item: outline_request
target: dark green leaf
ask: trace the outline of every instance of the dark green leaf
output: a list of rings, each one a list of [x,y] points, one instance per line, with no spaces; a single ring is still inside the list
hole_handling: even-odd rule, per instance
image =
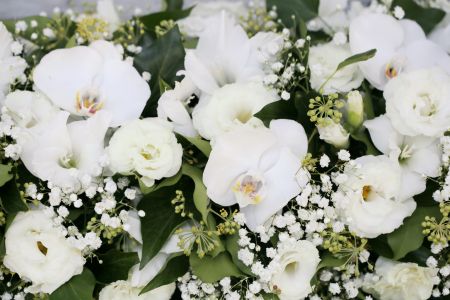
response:
[[[201,137],[186,137],[182,136],[191,143],[198,149],[207,157],[209,157],[211,150],[211,146],[209,142],[200,138]]]
[[[12,166],[10,165],[6,165],[0,164],[0,187],[4,185],[6,182],[10,181],[13,177],[13,175],[11,173]]]
[[[238,259],[238,251],[240,248],[238,244],[239,239],[239,235],[237,233],[228,237],[227,238],[225,244],[226,250],[230,253],[233,263],[244,273],[252,276],[253,274],[251,271],[250,267],[249,267],[242,263],[242,261]]]
[[[321,261],[317,269],[326,268],[332,268],[339,267],[343,266],[346,261],[346,259],[344,258],[338,258],[334,257],[331,253],[327,252],[328,253],[323,254],[321,258]]]
[[[423,7],[419,5],[413,0],[394,0],[391,7],[400,6],[405,12],[405,18],[413,20],[417,22],[423,29],[427,35],[445,16],[445,12],[439,9],[433,8],[429,8]]]
[[[183,6],[183,0],[165,0],[166,4],[166,11],[170,11],[181,10]]]
[[[140,189],[143,194],[147,194],[157,190],[161,188],[171,186],[177,183],[180,179],[183,173],[179,172],[177,174],[171,177],[163,179],[161,182],[150,187],[147,187],[140,179],[139,182]]]
[[[128,278],[128,274],[131,267],[135,265],[139,262],[139,258],[136,252],[123,252],[118,250],[112,249],[106,253],[99,255],[99,259],[102,260],[102,264],[95,265],[94,271],[96,276],[97,281],[101,283],[106,284],[119,280],[125,280]]]
[[[159,287],[176,281],[178,277],[182,276],[188,271],[189,267],[189,261],[188,257],[184,255],[179,255],[181,256],[176,256],[170,259],[167,263],[165,267],[145,286],[141,292],[141,294],[150,291]]]
[[[376,49],[372,49],[365,52],[356,54],[352,56],[347,58],[339,64],[336,70],[337,71],[338,71],[346,67],[346,66],[360,62],[366,61],[370,59],[375,56],[376,52]]]
[[[393,252],[393,259],[396,260],[403,258],[406,254],[413,251],[417,249],[422,245],[424,238],[422,225],[421,224],[424,220],[426,216],[435,216],[439,215],[439,211],[438,207],[417,207],[417,208],[412,215],[404,220],[403,225],[393,232],[387,235],[387,241],[389,245]]]
[[[279,300],[279,297],[275,294],[261,293],[263,294],[261,294],[264,300]]]
[[[185,51],[182,44],[181,35],[177,26],[176,26],[160,38],[152,43],[148,46],[144,46],[142,52],[135,57],[136,66],[142,71],[148,71],[151,75],[150,86],[152,94],[144,110],[143,115],[145,117],[149,117],[156,116],[156,112],[157,102],[162,92],[160,89],[160,80],[163,80],[167,84],[173,86],[176,79],[176,73],[184,67],[184,61]]]
[[[189,16],[190,12],[191,12],[192,8],[189,8],[185,10],[175,10],[159,12],[146,15],[142,16],[139,18],[140,20],[145,26],[149,31],[154,31],[155,27],[159,25],[163,20],[171,20],[175,21],[186,17]]]
[[[27,206],[20,195],[18,188],[16,184],[15,180],[11,180],[6,183],[0,188],[0,199],[3,207],[8,214],[14,214],[20,211],[24,211],[29,210]]]
[[[254,115],[261,120],[267,125],[269,124],[271,120],[276,119],[291,119],[295,120],[297,117],[297,112],[294,104],[292,100],[287,101],[283,100],[280,100],[269,104],[263,107],[259,112]]]
[[[217,282],[218,281],[225,277],[240,277],[245,276],[237,267],[233,262],[230,255],[226,252],[222,252],[215,257],[205,256],[203,258],[199,258],[196,253],[192,253],[189,258],[190,264],[193,274],[197,276],[201,281],[209,283]]]
[[[82,273],[73,277],[67,282],[49,295],[49,300],[93,300],[93,292],[95,285],[96,281],[94,276],[90,270],[85,267]]]
[[[140,266],[142,268],[158,253],[169,237],[173,232],[184,220],[179,214],[176,214],[174,208],[170,201],[175,197],[175,191],[178,186],[170,186],[168,187],[164,187],[144,196],[137,208],[145,212],[145,217],[141,218],[141,230],[143,242],[141,263]]]
[[[373,251],[379,255],[387,258],[391,258],[393,257],[393,253],[387,241],[386,235],[381,235],[373,239],[369,239],[369,250]]]
[[[282,21],[285,26],[290,27],[298,23],[299,20],[306,22],[318,16],[319,0],[267,0],[266,4],[267,9],[271,9],[275,5],[277,8],[278,16]],[[296,19],[295,24],[291,16],[295,16]]]
[[[430,249],[429,246],[421,246],[420,248],[407,254],[404,258],[401,259],[401,261],[406,262],[410,262],[417,263],[419,266],[426,267],[426,262],[429,257],[433,255],[433,254]]]
[[[195,186],[194,190],[193,197],[194,204],[196,208],[200,213],[204,222],[207,223],[209,201],[208,197],[206,193],[206,188],[202,180],[202,171],[199,169],[194,167],[187,164],[183,164],[182,169],[183,174],[190,177],[194,182]]]

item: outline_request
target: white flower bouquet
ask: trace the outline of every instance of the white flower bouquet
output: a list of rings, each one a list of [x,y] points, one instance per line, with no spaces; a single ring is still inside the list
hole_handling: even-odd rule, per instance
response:
[[[68,10],[0,22],[0,295],[2,300],[37,299],[61,300],[192,299],[324,300],[345,299],[420,300],[446,298],[450,293],[450,84],[450,2],[444,0],[424,1],[402,0],[383,1],[319,0],[213,1],[185,7],[182,0],[166,0],[163,11],[125,19],[110,0],[100,0],[95,8],[79,12]]]

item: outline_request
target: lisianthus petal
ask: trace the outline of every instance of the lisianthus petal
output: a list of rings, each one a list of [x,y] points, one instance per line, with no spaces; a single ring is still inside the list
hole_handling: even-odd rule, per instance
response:
[[[408,168],[402,168],[401,187],[399,191],[399,198],[404,199],[410,198],[421,193],[425,191],[426,187],[426,178]]]
[[[84,89],[88,89],[101,66],[103,61],[102,57],[96,50],[83,46],[66,49],[57,49],[44,56],[35,69],[33,75],[34,82],[38,90],[42,91],[46,95],[47,95],[54,104],[72,113],[77,114],[76,103],[77,93],[82,93]]]
[[[439,169],[441,165],[441,152],[439,147],[437,143],[430,144],[428,147],[416,150],[413,154],[407,161],[408,168],[418,173],[419,174],[423,174],[427,176],[434,177],[439,176]]]

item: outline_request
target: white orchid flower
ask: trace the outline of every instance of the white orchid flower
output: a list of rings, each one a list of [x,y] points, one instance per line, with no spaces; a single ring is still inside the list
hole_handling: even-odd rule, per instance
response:
[[[197,47],[193,50],[186,53],[185,62],[186,77],[190,78],[196,87],[202,92],[210,94],[215,90],[227,84],[238,82],[246,82],[256,78],[262,79],[263,71],[251,42],[243,28],[236,24],[234,20],[224,10],[222,13],[212,18],[208,28],[200,35]]]
[[[239,204],[241,212],[245,213],[246,223],[251,230],[255,230],[274,214],[281,209],[294,197],[300,192],[301,188],[296,179],[296,175],[301,167],[301,162],[307,151],[307,138],[303,127],[297,122],[290,120],[275,120],[270,123],[270,129],[263,127],[254,128],[244,125],[222,135],[217,138],[204,171],[203,180],[207,188],[207,193],[211,200],[220,205],[227,206]]]
[[[99,0],[97,3],[97,14],[99,18],[107,22],[109,30],[110,35],[111,34],[117,30],[121,23],[120,17],[117,11],[113,0]]]
[[[21,158],[27,169],[35,176],[42,180],[51,182],[57,186],[71,190],[76,192],[80,187],[80,178],[85,175],[96,176],[100,175],[101,169],[98,163],[104,151],[104,138],[110,122],[110,117],[106,112],[102,112],[86,120],[78,121],[67,124],[69,113],[65,112],[58,112],[51,121],[37,125],[29,129],[24,129],[17,140],[22,149]]]
[[[132,120],[139,118],[150,95],[150,90],[148,85],[132,65],[122,60],[121,55],[111,42],[97,41],[88,46],[81,46],[65,49],[57,49],[44,56],[34,72],[33,77],[37,89],[49,97],[55,105],[75,115],[82,116],[93,116],[100,110],[110,112],[112,117],[111,126],[115,127]]]
[[[373,49],[377,49],[377,53],[372,59],[360,63],[359,66],[365,77],[372,85],[378,89],[383,90],[385,85],[391,78],[396,77],[399,73],[428,67],[439,66],[450,74],[450,57],[444,50],[434,43],[426,39],[425,33],[416,22],[409,20],[397,20],[393,17],[388,15],[376,13],[366,13],[361,15],[352,21],[349,28],[349,41],[351,50],[353,54],[359,53]]]
[[[441,152],[438,143],[438,139],[422,136],[406,136],[399,133],[395,130],[387,116],[383,115],[374,119],[364,122],[365,127],[369,130],[372,140],[377,149],[395,161],[399,162],[402,172],[402,186],[401,190],[404,198],[408,198],[421,193],[426,190],[426,179],[423,175],[431,177],[435,177],[439,175],[439,169],[441,165]]]

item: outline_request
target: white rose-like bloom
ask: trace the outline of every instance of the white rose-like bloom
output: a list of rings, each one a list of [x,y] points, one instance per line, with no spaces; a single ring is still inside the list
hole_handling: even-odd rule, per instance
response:
[[[136,120],[124,125],[115,132],[111,138],[108,149],[111,170],[116,173],[129,174],[136,172],[142,176],[142,181],[148,186],[152,186],[155,180],[175,175],[181,167],[183,147],[178,143],[171,124],[164,120],[157,118],[147,118],[140,120]]]
[[[269,129],[265,127],[254,127],[243,125],[217,137],[203,174],[203,180],[207,188],[207,193],[213,202],[223,206],[229,206],[238,203],[241,211],[245,214],[246,224],[250,229],[254,230],[287,204],[292,198],[299,194],[301,188],[296,179],[296,175],[301,167],[301,162],[307,151],[307,138],[303,127],[294,120],[272,120]]]
[[[19,212],[6,232],[5,239],[6,254],[3,261],[4,265],[12,271],[18,273],[21,278],[27,281],[31,281],[32,285],[27,288],[29,292],[36,293],[40,292],[47,293],[51,293],[66,282],[73,276],[81,273],[85,262],[80,251],[69,243],[62,235],[60,230],[55,227],[52,218],[45,212],[41,210],[32,210],[34,211]]]
[[[315,273],[320,261],[319,252],[312,242],[304,240],[291,242],[282,242],[279,244],[277,253],[279,256],[279,271],[274,273],[270,282],[270,285],[282,291],[279,295],[280,300],[297,300],[306,298],[311,293],[312,289],[310,282]]]
[[[5,99],[5,106],[7,109],[6,113],[11,116],[17,126],[24,128],[30,128],[40,123],[50,121],[59,110],[55,107],[54,107],[46,96],[38,92],[22,91],[16,91],[7,95]]]
[[[23,73],[27,65],[26,61],[22,57],[14,56],[11,50],[11,45],[13,41],[12,35],[8,31],[2,22],[0,22],[0,107],[4,99],[4,95],[10,91],[10,85],[18,78],[23,75]]]
[[[327,143],[332,145],[338,148],[344,148],[348,147],[349,143],[349,134],[343,127],[340,123],[337,123],[327,118],[323,125],[316,125],[319,133],[319,138],[323,140]]]
[[[132,65],[122,60],[122,56],[112,43],[101,40],[93,42],[90,46],[80,46],[55,50],[44,56],[34,70],[33,77],[36,88],[50,98],[55,105],[75,115],[92,117],[97,111],[108,111],[112,116],[111,126],[115,127],[132,120],[139,118],[150,96],[150,89],[147,83]]]
[[[203,138],[210,140],[223,133],[228,131],[235,126],[243,124],[249,124],[257,126],[263,126],[262,121],[253,116],[266,105],[280,99],[274,90],[270,90],[261,83],[233,83],[225,86],[215,91],[210,98],[206,99],[203,98],[195,108],[192,115],[194,127]]]
[[[391,233],[402,224],[404,219],[412,214],[416,207],[415,201],[411,198],[401,198],[401,192],[402,174],[398,163],[385,156],[374,156],[368,155],[357,158],[355,161],[358,167],[348,165],[344,172],[349,178],[339,186],[338,195],[342,196],[334,199],[337,209],[337,211],[344,223],[348,225],[350,230],[354,232],[361,237],[374,238],[381,234]]]
[[[311,71],[310,85],[313,89],[318,90],[335,71],[340,63],[352,55],[347,44],[339,46],[331,42],[330,43],[314,46],[310,48],[308,64]],[[328,94],[336,92],[348,92],[359,87],[364,79],[356,64],[354,64],[346,67],[337,72],[323,87],[323,93]]]
[[[379,257],[375,265],[376,274],[382,278],[374,282],[370,277],[366,278],[363,285],[364,289],[373,294],[380,300],[425,300],[431,297],[433,288],[438,271],[436,268],[422,267],[419,266],[415,263],[400,263],[381,257]]]
[[[190,37],[197,37],[209,27],[214,19],[214,16],[222,11],[226,11],[234,21],[236,23],[240,20],[238,19],[247,15],[248,10],[244,2],[240,1],[218,1],[198,1],[191,11],[188,17],[177,21],[181,32]]]
[[[386,114],[391,121],[394,128],[401,134],[410,136],[421,135],[432,137],[438,137],[443,133],[450,128],[450,95],[450,76],[438,68],[428,68],[414,71],[402,74],[391,80],[385,87],[384,96],[386,100]]]
[[[169,300],[175,289],[175,283],[168,284],[157,288],[144,294],[140,295],[139,294],[143,287],[134,287],[127,281],[120,280],[112,283],[103,288],[100,292],[99,296],[99,300]]]

